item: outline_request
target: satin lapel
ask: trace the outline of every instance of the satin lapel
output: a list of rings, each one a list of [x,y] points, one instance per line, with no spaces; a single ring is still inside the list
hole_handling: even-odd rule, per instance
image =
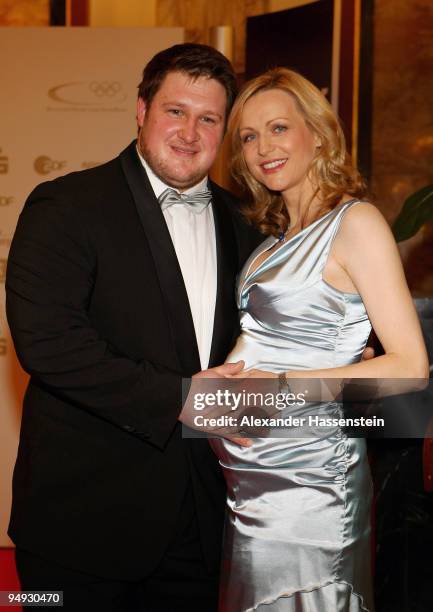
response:
[[[161,291],[165,302],[172,339],[177,353],[180,370],[184,375],[191,375],[200,370],[200,361],[194,327],[187,294],[182,275],[171,238],[161,210],[145,171],[138,157],[134,142],[120,154],[120,162],[136,206],[155,264]]]
[[[212,193],[212,202],[215,226],[217,258],[217,293],[211,350],[209,363],[211,368],[224,362],[236,329],[238,315],[235,297],[235,283],[239,265],[237,244],[233,220],[227,206],[219,194],[217,188],[210,181],[210,186]]]

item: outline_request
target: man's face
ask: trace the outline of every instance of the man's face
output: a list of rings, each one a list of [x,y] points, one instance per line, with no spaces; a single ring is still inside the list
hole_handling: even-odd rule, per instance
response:
[[[137,105],[137,118],[139,129],[138,143],[141,153],[154,172],[165,183],[180,190],[184,190],[198,183],[208,172],[215,160],[224,135],[225,115],[227,100],[225,89],[218,81],[205,77],[200,77],[194,80],[187,74],[180,72],[172,72],[166,76],[149,106],[139,97]]]

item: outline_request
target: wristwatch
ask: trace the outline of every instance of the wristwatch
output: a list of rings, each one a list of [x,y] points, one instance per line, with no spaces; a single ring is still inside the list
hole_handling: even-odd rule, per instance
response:
[[[278,389],[280,394],[281,393],[287,395],[291,393],[292,393],[291,387],[290,386],[285,372],[282,372],[278,374],[279,385]]]

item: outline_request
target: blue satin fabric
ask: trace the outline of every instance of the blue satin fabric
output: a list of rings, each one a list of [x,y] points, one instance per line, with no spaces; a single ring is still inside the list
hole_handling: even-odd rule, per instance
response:
[[[251,448],[243,448],[224,440],[212,440],[211,444],[219,459],[226,479],[228,494],[221,590],[221,612],[356,612],[373,609],[370,576],[370,524],[371,482],[364,439],[350,439],[338,428],[313,438],[254,438]],[[238,299],[242,332],[227,361],[245,360],[247,366],[276,372],[334,367],[359,361],[371,328],[361,296],[341,292],[326,283],[321,276],[333,241],[344,213],[359,201],[354,200],[338,207],[309,226],[278,248],[256,269],[251,271],[258,256],[276,244],[276,239],[270,236],[249,258],[238,281]],[[341,409],[334,402],[319,407],[327,416],[338,414]],[[296,408],[296,416],[302,416],[302,408]],[[309,404],[305,411],[311,414],[313,408]]]

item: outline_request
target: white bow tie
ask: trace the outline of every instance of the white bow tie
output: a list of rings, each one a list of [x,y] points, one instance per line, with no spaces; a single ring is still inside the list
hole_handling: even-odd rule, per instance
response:
[[[190,194],[179,193],[171,188],[168,188],[157,198],[161,206],[161,210],[164,210],[175,204],[181,203],[190,207],[192,212],[199,214],[208,206],[212,198],[212,194],[210,190],[202,191]]]

